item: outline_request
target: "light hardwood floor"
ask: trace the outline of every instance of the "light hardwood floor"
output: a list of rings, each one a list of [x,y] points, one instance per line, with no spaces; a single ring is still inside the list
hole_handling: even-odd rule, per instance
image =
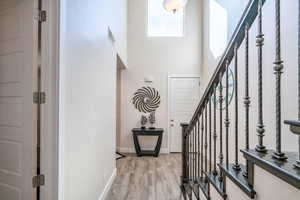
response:
[[[150,157],[137,157],[134,155],[129,155],[125,158],[117,161],[117,176],[107,197],[106,200],[179,200],[183,199],[180,189],[181,161],[181,154],[161,154],[158,158]]]

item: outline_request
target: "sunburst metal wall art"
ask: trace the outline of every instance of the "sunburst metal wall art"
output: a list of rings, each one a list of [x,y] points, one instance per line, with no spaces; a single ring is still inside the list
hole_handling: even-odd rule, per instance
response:
[[[152,88],[148,86],[149,87],[143,87],[137,90],[134,94],[133,99],[132,97],[132,102],[136,109],[144,113],[150,113],[155,111],[159,106],[161,101],[160,100],[160,96],[158,91],[154,88]]]

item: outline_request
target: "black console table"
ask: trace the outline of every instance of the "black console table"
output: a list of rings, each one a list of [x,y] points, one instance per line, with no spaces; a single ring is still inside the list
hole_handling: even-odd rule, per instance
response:
[[[151,129],[147,128],[144,129],[140,128],[136,128],[132,129],[134,143],[137,156],[153,156],[158,157],[160,151],[162,140],[164,130],[160,128]],[[138,136],[158,136],[157,142],[156,146],[154,150],[141,150],[141,148],[139,142]]]

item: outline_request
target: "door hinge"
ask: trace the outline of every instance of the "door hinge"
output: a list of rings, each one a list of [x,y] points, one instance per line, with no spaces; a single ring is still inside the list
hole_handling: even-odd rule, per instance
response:
[[[46,103],[46,96],[45,92],[34,92],[33,97],[33,102],[37,104],[42,104]]]
[[[32,184],[33,188],[38,188],[36,187],[44,186],[45,184],[45,176],[43,175],[36,175],[38,176],[34,176],[32,179]]]
[[[38,18],[39,22],[45,22],[47,19],[47,12],[44,10],[40,10],[39,13]]]

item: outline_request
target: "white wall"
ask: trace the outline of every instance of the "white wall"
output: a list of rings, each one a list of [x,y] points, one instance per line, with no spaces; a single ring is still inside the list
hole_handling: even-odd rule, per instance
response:
[[[147,37],[147,0],[130,0],[128,3],[128,65],[129,69],[122,72],[122,131],[120,151],[133,151],[133,143],[131,135],[131,129],[135,127],[139,127],[141,114],[134,107],[131,100],[132,96],[137,89],[148,84],[144,83],[144,77],[151,76],[155,78],[154,83],[149,85],[159,90],[161,97],[161,105],[156,113],[157,122],[155,127],[160,127],[165,129],[165,133],[162,146],[162,151],[167,151],[167,146],[168,136],[167,129],[168,125],[167,116],[168,109],[167,102],[168,98],[167,93],[168,81],[168,75],[181,74],[196,75],[200,75],[201,61],[201,5],[199,0],[189,0],[185,14],[185,36],[181,38]],[[141,142],[143,147],[150,148],[152,147],[154,140],[150,138]]]
[[[207,0],[203,0],[203,19],[204,17],[203,24],[203,61],[203,83],[202,85],[205,90],[206,85],[210,79],[212,74],[213,73],[221,55],[219,57],[215,57],[212,51],[212,44],[210,44],[210,39],[214,40],[212,34],[219,36],[223,34],[227,34],[228,43],[240,19],[245,8],[249,1],[250,0],[242,0],[238,1],[232,0],[213,0],[211,1]],[[211,10],[211,6],[213,3],[218,5],[226,12],[227,16],[227,22],[226,31],[224,31],[222,26],[218,26],[216,29],[219,33],[214,33],[210,32],[212,21],[218,22],[219,18],[223,18],[223,14],[215,13],[215,10]]]
[[[297,86],[297,17],[297,0],[281,1],[282,7],[282,58],[284,62],[284,72],[282,76],[282,120],[289,119],[297,119]],[[263,79],[264,117],[265,131],[264,143],[268,149],[275,149],[275,76],[273,71],[275,52],[275,37],[274,0],[267,0],[263,10],[263,31],[265,35],[265,42],[263,53]],[[259,167],[255,167],[255,182],[254,187],[257,192],[257,199],[261,200],[270,199],[278,200],[285,199],[295,200],[299,198],[300,194],[299,190],[265,171]],[[202,89],[204,90],[214,71],[219,59],[214,57],[211,51],[209,40],[211,36],[209,32],[209,3],[213,1],[217,2],[228,12],[229,16],[242,15],[241,8],[245,7],[247,2],[243,1],[232,7],[231,1],[227,2],[224,0],[205,0],[203,5],[204,9],[204,45],[203,50],[204,54],[202,79],[204,83]],[[251,104],[250,111],[250,147],[254,148],[257,143],[256,129],[257,121],[257,48],[255,43],[257,32],[257,21],[255,21],[250,31],[250,63],[249,67]],[[244,93],[244,79],[245,47],[243,42],[238,54],[239,60],[238,64],[239,76],[239,110],[245,109],[243,103]],[[297,137],[290,132],[287,126],[282,124],[282,147],[283,151],[297,151],[298,141]],[[230,161],[233,161],[234,157],[234,100],[230,106],[230,120],[229,137]],[[228,199],[232,200],[236,199],[241,200],[248,199],[244,193],[232,183],[228,179],[227,184]],[[244,120],[244,111],[239,112],[239,149],[245,148]],[[221,198],[217,193],[212,192],[213,200]],[[232,24],[228,24],[228,32],[232,34],[233,28]],[[239,154],[240,161],[245,162],[241,154]]]
[[[84,1],[76,0],[63,0],[61,4],[61,48],[60,79],[60,200],[98,200],[104,189],[104,188],[115,169],[115,155],[116,107],[116,51],[120,54],[124,60],[127,60],[126,33],[126,17],[127,8],[126,1],[122,0],[88,0]],[[116,43],[113,45],[108,36],[108,26],[110,26],[116,38]]]

